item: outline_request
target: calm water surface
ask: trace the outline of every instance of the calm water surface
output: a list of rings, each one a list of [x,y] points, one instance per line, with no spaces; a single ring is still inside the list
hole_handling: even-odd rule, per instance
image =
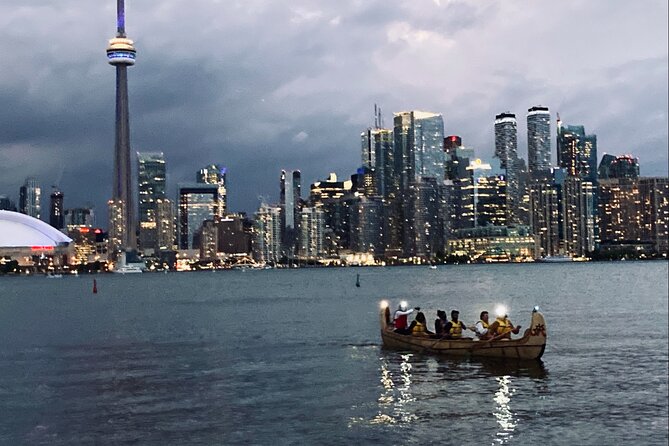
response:
[[[668,262],[619,262],[615,263],[443,266],[434,271],[425,267],[280,270],[96,276],[99,293],[92,294],[93,275],[60,279],[0,277],[0,444],[408,444],[565,444],[596,445],[619,444],[666,445],[668,441]],[[524,363],[446,359],[381,349],[378,329],[378,302],[387,297],[396,305],[402,297],[423,308],[431,322],[437,309],[459,308],[462,320],[473,324],[482,309],[493,310],[497,302],[508,304],[513,322],[527,326],[533,305],[540,305],[548,324],[548,344],[542,363]],[[360,274],[361,288],[355,288],[356,274]]]

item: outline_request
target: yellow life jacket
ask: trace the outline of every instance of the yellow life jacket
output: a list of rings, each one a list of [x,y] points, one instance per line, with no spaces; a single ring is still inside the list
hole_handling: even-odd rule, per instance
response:
[[[488,329],[489,328],[489,324],[486,322],[482,320],[479,321],[484,329]]]
[[[452,338],[460,338],[462,335],[462,325],[461,321],[456,321],[458,322],[451,321],[451,326],[450,331],[449,333]]]
[[[496,320],[498,324],[497,330],[496,331],[496,335],[500,335],[508,333],[510,333],[512,330],[510,322],[508,318],[501,318],[497,317]]]
[[[416,322],[416,323],[412,329],[412,334],[415,335],[422,335],[426,334],[427,330],[425,325],[419,322]]]

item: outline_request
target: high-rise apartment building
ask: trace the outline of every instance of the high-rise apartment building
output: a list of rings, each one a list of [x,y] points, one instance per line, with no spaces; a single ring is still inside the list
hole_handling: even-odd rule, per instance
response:
[[[519,159],[517,152],[517,123],[515,115],[509,112],[504,112],[496,116],[494,124],[495,142],[495,157],[499,159],[501,168],[505,172],[507,184],[506,189],[507,221],[509,225],[524,223],[524,217],[520,205],[524,191],[522,187],[524,171],[524,162]]]
[[[561,195],[561,206],[562,242],[564,253],[577,257],[584,257],[595,250],[596,244],[595,208],[596,204],[595,197],[595,189],[592,183],[575,176],[567,176],[562,184]]]
[[[400,201],[390,211],[398,214],[393,216],[401,235],[401,246],[403,257],[423,257],[433,254],[430,247],[436,247],[443,239],[443,219],[438,213],[440,197],[444,195],[443,182],[445,177],[444,128],[442,115],[434,113],[418,111],[394,113],[394,138],[395,170],[399,184],[397,200]],[[388,246],[392,250],[400,247]]]
[[[369,128],[361,134],[362,158],[362,167],[370,170],[372,175],[374,194],[379,196],[386,197],[396,194],[397,184],[395,174],[395,162],[393,148],[393,129]]]
[[[298,170],[290,171],[282,170],[280,178],[280,204],[283,211],[282,224],[284,229],[288,228],[295,229],[299,228],[299,210],[301,207],[301,172]]]
[[[199,249],[200,245],[199,235],[204,222],[208,220],[215,220],[219,203],[218,190],[218,185],[213,184],[193,183],[184,183],[178,185],[178,248],[184,250],[188,250]]]
[[[50,206],[49,221],[50,225],[59,230],[64,228],[64,211],[63,206],[64,196],[62,192],[54,187],[54,189],[50,196]]]
[[[254,243],[254,258],[259,262],[271,264],[278,263],[281,259],[282,255],[281,226],[281,208],[276,206],[270,206],[263,203],[256,214],[256,235]]]
[[[558,118],[557,133],[557,147],[558,163],[559,167],[564,168],[568,176],[576,176],[586,181],[591,182],[596,188],[597,182],[597,140],[596,135],[587,135],[582,125],[575,126],[569,125],[564,125]]]
[[[164,198],[156,200],[156,228],[157,240],[156,245],[158,251],[170,251],[175,248],[176,232],[176,222],[173,201]]]
[[[550,119],[550,112],[548,107],[540,106],[535,106],[528,109],[527,118],[527,133],[528,155],[528,173],[533,177],[542,172],[549,172],[551,167]]]
[[[300,211],[300,216],[298,252],[298,256],[305,260],[315,260],[321,258],[324,254],[323,240],[324,228],[324,217],[322,208],[315,206],[313,207],[303,207]]]
[[[642,209],[642,238],[650,241],[653,245],[656,252],[666,258],[669,254],[669,178],[665,177],[644,177],[639,179],[639,190]]]
[[[529,190],[529,222],[532,233],[538,237],[539,253],[540,257],[552,256],[560,254],[560,190],[557,186],[552,172],[543,178],[536,178],[531,184]]]
[[[642,224],[643,214],[638,181],[624,178],[607,178],[600,179],[599,186],[598,214],[599,220],[599,236],[601,245],[621,245],[632,242],[642,242]]]
[[[217,185],[218,189],[218,202],[216,212],[217,220],[222,219],[228,213],[227,196],[227,183],[226,178],[227,172],[227,168],[216,164],[211,164],[200,169],[197,173],[196,179],[197,183]]]
[[[164,200],[166,195],[166,166],[163,152],[143,153],[137,153],[138,165],[138,194],[139,246],[145,253],[158,250],[157,208],[158,200]]]
[[[23,186],[20,187],[19,196],[19,212],[31,216],[40,220],[41,214],[41,188],[39,183],[36,178],[28,177],[25,181]]]

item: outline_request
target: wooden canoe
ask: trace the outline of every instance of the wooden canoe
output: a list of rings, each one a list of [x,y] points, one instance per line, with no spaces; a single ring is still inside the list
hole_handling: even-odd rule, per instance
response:
[[[390,318],[390,309],[386,306],[381,308],[380,314],[381,336],[384,347],[397,350],[408,350],[422,353],[464,357],[477,357],[506,358],[526,360],[535,360],[541,358],[544,352],[546,344],[546,324],[543,316],[537,309],[532,312],[530,325],[521,338],[508,340],[484,341],[476,339],[464,339],[456,340],[414,336],[395,333]]]

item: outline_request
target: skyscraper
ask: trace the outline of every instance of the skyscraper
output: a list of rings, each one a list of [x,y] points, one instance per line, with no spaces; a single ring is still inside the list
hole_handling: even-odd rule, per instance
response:
[[[216,185],[197,183],[178,184],[178,204],[179,208],[178,213],[179,228],[178,232],[179,238],[178,243],[179,249],[198,249],[200,246],[198,235],[201,231],[203,223],[208,220],[215,220],[216,212],[218,205],[218,186]]]
[[[521,214],[520,204],[524,191],[521,190],[521,184],[523,172],[523,166],[524,162],[519,159],[517,152],[517,123],[515,115],[509,112],[505,112],[500,114],[496,115],[494,126],[495,134],[495,155],[500,161],[500,167],[505,171],[507,183],[506,188],[507,222],[511,225],[523,222],[523,218]]]
[[[221,220],[227,213],[227,183],[226,178],[227,172],[227,168],[216,164],[211,164],[204,167],[197,172],[196,183],[211,184],[218,186],[218,201],[217,208],[215,213],[218,220]]]
[[[63,193],[54,186],[54,190],[52,192],[50,196],[50,203],[49,224],[57,229],[64,229],[64,213],[63,202],[64,198]]]
[[[370,128],[361,133],[362,157],[362,167],[371,170],[375,195],[387,197],[393,193],[396,187],[393,183],[394,177],[393,129]]]
[[[281,248],[282,244],[281,237],[281,208],[277,207],[269,206],[263,203],[258,211],[256,215],[256,236],[254,244],[254,258],[260,262],[276,264],[281,258]]]
[[[110,39],[106,52],[109,64],[116,68],[116,117],[115,140],[114,175],[113,195],[110,204],[110,214],[117,214],[114,218],[110,217],[110,230],[115,226],[114,231],[121,231],[115,234],[119,244],[114,249],[136,249],[136,230],[134,202],[132,194],[128,102],[127,68],[135,63],[136,52],[133,41],[127,38],[125,32],[125,21],[124,0],[117,0],[117,30],[115,38]],[[120,211],[124,215],[117,215]]]
[[[144,252],[151,250],[156,251],[158,247],[157,214],[157,201],[165,199],[166,193],[166,166],[164,156],[162,152],[150,153],[141,153],[137,152],[138,164],[138,195],[139,245]]]
[[[440,114],[418,111],[394,113],[394,138],[395,172],[399,180],[398,197],[399,205],[394,207],[389,214],[392,218],[394,212],[398,213],[394,220],[397,221],[399,232],[402,236],[402,250],[405,257],[424,257],[435,253],[432,249],[440,243],[438,238],[443,236],[443,227],[440,227],[440,215],[437,214],[438,202],[445,174],[444,166],[445,156],[443,149],[444,141],[443,118]],[[397,247],[389,245],[390,250]]]
[[[19,211],[24,214],[40,219],[41,213],[41,188],[39,182],[34,177],[28,177],[20,188],[19,207]]]
[[[558,116],[557,127],[557,147],[558,163],[559,167],[564,168],[568,176],[576,176],[586,181],[590,181],[595,187],[597,183],[597,140],[596,135],[586,135],[583,125],[574,126],[568,125],[563,125]]]
[[[527,120],[528,167],[529,174],[534,177],[541,172],[548,172],[551,167],[550,121],[550,113],[548,107],[540,106],[535,106],[528,109]]]

